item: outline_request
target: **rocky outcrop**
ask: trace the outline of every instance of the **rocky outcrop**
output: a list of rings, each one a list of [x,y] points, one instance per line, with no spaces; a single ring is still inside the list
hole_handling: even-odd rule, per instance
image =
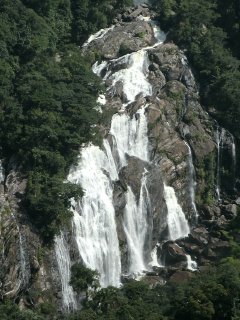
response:
[[[26,179],[15,169],[9,172],[0,186],[1,187],[0,202],[0,240],[1,256],[0,294],[2,298],[16,299],[20,300],[21,308],[31,307],[40,303],[47,301],[57,302],[58,296],[58,290],[61,291],[58,287],[59,278],[57,268],[53,268],[55,257],[54,253],[51,249],[44,247],[41,240],[35,231],[32,229],[31,224],[27,217],[19,206],[24,195],[26,184]]]
[[[122,253],[122,264],[124,269],[127,265],[127,245],[126,236],[123,227],[123,222],[125,213],[126,201],[126,192],[128,187],[130,187],[134,194],[138,203],[139,203],[141,191],[143,174],[146,176],[146,184],[151,205],[151,208],[148,208],[148,217],[147,219],[149,240],[150,248],[145,250],[149,252],[161,240],[161,236],[167,231],[167,224],[166,220],[167,210],[163,194],[162,174],[158,167],[134,157],[128,157],[128,165],[122,168],[119,175],[119,181],[115,183],[114,194],[113,196],[116,213],[118,230],[118,234],[120,241]],[[148,257],[149,261],[150,263],[150,257]]]
[[[148,22],[146,17],[154,15],[145,4],[129,10],[116,18],[114,27],[83,47],[84,54],[94,53],[106,62],[107,68],[103,67],[99,74],[105,78],[110,71],[115,72],[129,67],[127,59],[113,60],[129,53],[145,48],[147,52],[147,60],[144,62],[146,77],[152,88],[152,94],[144,96],[141,92],[135,97],[135,101],[129,104],[122,81],[118,81],[113,85],[113,78],[106,79],[106,103],[103,107],[111,114],[115,112],[124,113],[131,118],[140,116],[136,112],[143,105],[148,122],[149,161],[145,161],[133,156],[127,155],[127,164],[121,168],[115,181],[111,181],[113,188],[113,201],[115,210],[118,236],[121,254],[123,273],[127,272],[129,250],[123,224],[127,201],[126,196],[130,188],[138,205],[140,200],[143,176],[146,180],[144,198],[149,198],[147,213],[147,232],[145,250],[147,263],[151,262],[150,252],[158,246],[157,254],[158,262],[164,263],[165,267],[155,267],[143,278],[149,285],[164,284],[166,279],[177,284],[192,278],[192,271],[186,271],[188,254],[198,263],[199,269],[228,255],[230,250],[228,241],[223,231],[229,222],[236,217],[240,206],[240,198],[217,202],[214,196],[216,180],[217,162],[216,124],[204,110],[200,104],[198,88],[184,53],[174,43],[166,43],[146,49],[155,43],[153,26]],[[0,261],[2,268],[0,275],[0,297],[18,298],[23,306],[33,306],[48,300],[61,304],[61,292],[62,288],[54,249],[44,247],[41,240],[20,206],[26,187],[27,180],[14,167],[0,184]],[[174,241],[168,241],[167,208],[164,196],[164,183],[173,187],[182,208],[191,225],[191,232],[188,237]],[[100,125],[101,134],[109,143],[115,163],[119,166],[120,160],[115,147],[116,142],[110,132],[111,118],[106,118]],[[81,261],[74,236],[66,227],[66,244],[72,261]],[[228,159],[231,155],[233,140],[230,134],[224,134],[224,146]],[[196,197],[198,217],[194,205],[195,181],[197,185]],[[194,163],[196,172],[192,172],[190,161]],[[122,110],[123,103],[126,108]]]
[[[151,26],[147,22],[143,21],[135,21],[130,24],[128,23],[123,23],[114,27],[111,32],[109,32],[103,37],[97,41],[93,41],[87,48],[88,52],[90,51],[95,52],[99,52],[103,59],[113,59],[119,57],[128,53],[134,52],[140,50],[144,46],[148,46],[152,44],[154,40]]]

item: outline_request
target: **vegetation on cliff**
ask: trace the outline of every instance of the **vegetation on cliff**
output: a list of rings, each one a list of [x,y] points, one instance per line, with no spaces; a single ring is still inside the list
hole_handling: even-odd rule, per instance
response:
[[[28,180],[27,192],[23,204],[33,222],[48,243],[71,214],[68,210],[70,197],[79,197],[83,192],[75,186],[65,181],[70,165],[76,161],[80,145],[95,137],[95,125],[100,117],[96,109],[96,99],[102,88],[98,79],[91,73],[89,60],[82,57],[79,47],[89,34],[107,25],[120,7],[129,1],[51,0],[19,0],[12,2],[2,0],[0,4],[1,14],[0,62],[1,84],[0,92],[1,124],[1,157],[6,158],[6,163],[13,158],[21,167]],[[159,285],[152,288],[143,281],[130,281],[119,289],[110,287],[92,292],[91,300],[85,299],[82,310],[67,316],[58,314],[54,305],[45,302],[34,306],[29,292],[29,310],[20,310],[14,303],[6,301],[0,305],[0,319],[31,320],[56,319],[79,320],[111,319],[174,320],[190,319],[195,320],[240,320],[240,265],[238,260],[240,251],[237,241],[239,233],[239,217],[233,221],[232,229],[224,235],[232,245],[232,257],[224,260],[214,267],[204,267],[201,273],[196,272],[189,281],[178,284],[169,283],[164,286]],[[217,107],[219,119],[240,139],[239,119],[240,113],[238,104],[240,75],[238,61],[240,54],[236,40],[239,35],[237,3],[232,0],[226,4],[203,1],[161,0],[161,14],[165,27],[170,28],[173,39],[188,50],[190,61],[194,66],[202,88],[202,98],[209,107]],[[76,264],[72,269],[71,284],[77,293],[88,289],[89,285],[97,287],[96,273]]]
[[[16,320],[40,320],[47,319],[51,320],[55,319],[68,320],[182,320],[186,319],[197,320],[238,320],[240,315],[240,265],[239,261],[232,258],[224,261],[215,267],[205,267],[205,271],[193,274],[189,280],[178,284],[170,282],[164,286],[160,285],[150,288],[148,284],[143,281],[131,281],[127,283],[120,289],[112,287],[105,288],[97,291],[91,291],[91,299],[85,299],[82,310],[69,315],[58,315],[54,307],[51,303],[46,303],[40,304],[35,310],[20,311],[17,306],[9,302],[0,305],[0,309],[1,319]],[[91,285],[93,273],[77,265],[72,280],[79,289],[86,289],[87,283]],[[76,278],[80,275],[80,279]]]
[[[95,134],[95,125],[98,121],[99,115],[96,109],[96,100],[102,89],[98,78],[92,73],[89,61],[81,56],[81,51],[79,47],[89,34],[107,25],[116,13],[127,1],[115,1],[109,0],[101,1],[87,0],[83,1],[57,0],[50,0],[38,1],[34,0],[12,1],[3,0],[0,4],[0,17],[1,21],[0,40],[0,75],[1,79],[0,96],[0,120],[1,158],[5,158],[6,165],[12,159],[27,177],[28,183],[23,207],[46,241],[51,241],[61,225],[65,222],[70,215],[68,211],[71,197],[77,197],[81,195],[81,190],[75,186],[65,182],[70,165],[76,161],[80,145],[93,139]]]
[[[240,36],[240,16],[239,1],[235,0],[224,1],[218,0],[211,1],[205,0],[162,0],[161,2],[153,1],[159,10],[161,26],[169,32],[169,37],[183,49],[185,49],[188,57],[193,67],[200,84],[201,95],[203,103],[210,109],[216,108],[215,115],[222,125],[230,130],[239,141],[240,139],[240,129],[239,125],[240,115],[240,109],[239,105],[240,97],[240,72],[239,68],[240,48],[238,40]]]

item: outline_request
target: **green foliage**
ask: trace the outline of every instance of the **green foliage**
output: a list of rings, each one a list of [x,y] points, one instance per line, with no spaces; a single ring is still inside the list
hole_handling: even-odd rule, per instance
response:
[[[76,14],[74,7],[70,0],[38,1],[32,0],[12,1],[3,0],[0,4],[0,19],[1,23],[0,38],[0,120],[1,156],[9,160],[13,155],[24,173],[28,179],[26,194],[22,204],[33,222],[47,242],[51,241],[62,225],[68,221],[71,214],[69,210],[71,197],[80,197],[82,193],[79,187],[64,182],[70,166],[76,162],[80,145],[94,139],[99,142],[99,136],[95,128],[99,118],[99,114],[96,110],[96,102],[98,95],[103,89],[98,78],[91,71],[91,61],[82,57],[79,47],[72,43],[73,23],[72,17]],[[90,22],[98,28],[97,21]],[[84,37],[89,35],[85,32]]]
[[[148,285],[141,281],[131,281],[125,284],[119,289],[111,287],[96,291],[91,300],[86,303],[82,311],[67,318],[72,320],[79,319],[83,320],[87,319],[112,320],[181,320],[189,319],[194,320],[229,320],[236,319],[240,311],[239,307],[240,289],[240,262],[232,258],[223,260],[217,267],[210,267],[200,274],[195,273],[195,276],[188,281],[181,284],[168,284],[150,289]]]
[[[75,291],[79,293],[82,291],[86,291],[90,287],[95,290],[99,287],[99,282],[98,278],[99,276],[97,272],[88,268],[81,264],[74,264],[71,269],[71,279],[70,283]]]
[[[160,20],[162,27],[169,31],[169,37],[173,39],[181,48],[186,49],[187,55],[194,69],[195,73],[201,85],[200,92],[203,103],[208,107],[215,107],[217,110],[216,117],[221,124],[232,132],[239,142],[240,138],[240,130],[239,123],[240,115],[239,100],[240,72],[239,67],[240,49],[238,40],[240,35],[239,22],[239,1],[235,0],[226,1],[216,0],[212,1],[204,0],[163,0],[161,1],[155,1],[155,6],[159,8]]]
[[[122,0],[118,1],[108,0],[73,0],[71,1],[73,16],[72,35],[74,43],[81,43],[87,39],[88,35],[96,32],[100,29],[108,26],[116,15],[117,12],[127,5],[132,5],[133,1],[131,0]]]
[[[36,313],[30,310],[28,310],[20,311],[16,304],[9,302],[11,301],[7,301],[4,303],[0,303],[0,312],[1,320],[43,320],[44,318]]]
[[[120,48],[119,46],[119,51],[118,55],[121,56],[132,53],[132,51],[125,43],[121,43]]]

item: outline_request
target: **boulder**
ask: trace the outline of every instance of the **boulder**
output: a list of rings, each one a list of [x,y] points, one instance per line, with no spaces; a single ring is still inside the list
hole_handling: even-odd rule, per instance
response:
[[[105,59],[113,59],[119,57],[121,54],[121,48],[125,48],[128,52],[133,52],[137,51],[154,43],[154,37],[152,27],[147,22],[138,20],[130,23],[124,23],[119,26],[117,26],[108,32],[101,38],[94,40],[87,45],[83,48],[86,55],[91,51],[96,52],[101,52],[102,57]],[[128,15],[124,15],[123,19],[131,20],[134,18]]]
[[[162,259],[165,263],[167,265],[173,265],[187,260],[186,255],[186,254],[183,248],[180,247],[176,244],[172,242],[165,242],[162,247]]]
[[[202,227],[199,227],[192,230],[189,236],[189,240],[193,243],[198,244],[196,245],[204,246],[208,244],[209,240],[209,233],[206,228]]]

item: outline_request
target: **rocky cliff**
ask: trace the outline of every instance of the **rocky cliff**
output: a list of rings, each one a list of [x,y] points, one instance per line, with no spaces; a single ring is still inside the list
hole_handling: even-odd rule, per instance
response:
[[[234,140],[230,133],[223,129],[205,112],[199,101],[198,87],[185,55],[174,43],[168,41],[155,21],[154,13],[145,5],[136,7],[118,15],[114,26],[95,35],[83,46],[83,54],[94,54],[102,59],[94,64],[93,69],[103,80],[106,86],[106,92],[99,100],[99,106],[105,116],[105,121],[99,125],[104,141],[102,147],[86,146],[82,149],[78,165],[72,168],[68,179],[83,186],[85,194],[81,202],[72,202],[73,219],[72,226],[67,226],[57,238],[53,248],[45,247],[25,216],[21,201],[27,181],[11,163],[1,182],[1,211],[0,240],[2,269],[0,284],[1,296],[13,298],[26,307],[50,300],[66,309],[77,308],[77,297],[69,285],[71,264],[79,261],[100,272],[100,281],[103,286],[118,285],[129,277],[141,276],[161,283],[167,280],[180,281],[206,265],[228,255],[229,245],[224,236],[224,228],[237,214],[240,202],[233,193],[235,165],[234,152]],[[222,168],[229,172],[228,183],[222,179]]]

